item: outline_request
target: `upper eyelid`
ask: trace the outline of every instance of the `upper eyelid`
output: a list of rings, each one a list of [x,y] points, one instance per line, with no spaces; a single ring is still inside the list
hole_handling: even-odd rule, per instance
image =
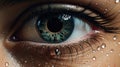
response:
[[[108,12],[114,8],[115,5],[113,4],[114,2],[113,1],[109,1],[109,3],[107,1],[101,0],[101,1],[94,1],[94,0],[76,0],[76,1],[72,1],[72,0],[49,0],[49,1],[48,0],[47,1],[46,0],[29,0],[28,2],[27,0],[21,0],[22,1],[12,0],[12,1],[8,1],[6,0],[6,2],[4,1],[3,2],[0,2],[1,4],[0,4],[0,8],[2,6],[4,7],[4,6],[9,6],[11,4],[11,5],[15,5],[15,4],[30,3],[29,5],[36,4],[36,3],[39,3],[39,4],[49,4],[49,3],[63,3],[63,4],[73,4],[74,5],[84,6],[91,9],[91,10],[95,10],[97,12],[101,13],[102,14],[108,13]],[[112,4],[112,6],[111,7],[108,7],[108,5]],[[109,8],[107,9],[107,12],[105,8]],[[4,3],[3,5],[2,3]],[[96,5],[96,3],[98,4]],[[104,5],[102,3],[104,3]],[[6,4],[6,5],[5,5]]]

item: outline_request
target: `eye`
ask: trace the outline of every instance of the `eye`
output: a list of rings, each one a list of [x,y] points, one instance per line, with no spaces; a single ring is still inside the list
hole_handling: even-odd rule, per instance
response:
[[[50,59],[51,61],[51,58],[58,59],[62,60],[67,58],[68,61],[70,56],[70,58],[76,56],[75,54],[77,54],[77,56],[89,51],[92,50],[96,49],[100,44],[101,46],[100,42],[102,41],[102,36],[103,32],[112,33],[118,31],[118,29],[110,25],[110,19],[107,19],[103,16],[96,12],[81,6],[68,4],[47,4],[45,5],[34,5],[31,7],[27,9],[17,18],[13,27],[11,31],[10,30],[10,34],[8,37],[9,41],[15,43],[14,48],[11,49],[11,50],[15,56],[19,57],[22,56],[26,57],[25,55],[31,55],[37,60],[35,57],[41,58],[41,56],[45,56],[45,59],[43,60],[49,61],[46,59]],[[27,54],[23,53],[26,52]],[[18,53],[19,50],[19,55]]]
[[[14,38],[11,40],[15,41],[33,41],[41,43],[70,43],[74,41],[81,41],[85,39],[90,38],[91,35],[94,34],[96,34],[92,32],[99,29],[94,25],[92,25],[92,22],[96,20],[98,20],[93,18],[99,16],[91,11],[84,8],[73,5],[57,4],[52,4],[50,5],[46,5],[38,6],[33,9],[31,9],[31,11],[26,13],[26,15],[27,17],[22,18],[24,23],[23,23],[20,22],[19,26],[18,24],[16,30],[13,34],[11,38]],[[95,19],[93,20],[91,19]],[[14,39],[15,36],[15,40]],[[91,20],[88,20],[89,19]],[[22,27],[21,25],[22,24]]]

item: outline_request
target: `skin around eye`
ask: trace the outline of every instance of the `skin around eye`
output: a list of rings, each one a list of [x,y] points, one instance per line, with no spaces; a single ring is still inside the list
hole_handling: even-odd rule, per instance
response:
[[[93,18],[99,17],[96,15],[95,17],[91,17],[88,15],[92,13],[92,12],[88,10],[87,11],[85,10],[81,10],[81,12],[79,15],[75,15],[77,14],[74,12],[68,12],[66,13],[72,17],[72,19],[71,18],[67,19],[67,21],[60,16],[61,14],[58,12],[54,12],[50,14],[52,14],[54,18],[53,20],[57,18],[55,17],[59,17],[56,19],[60,19],[63,22],[71,22],[71,20],[75,21],[74,22],[74,29],[72,34],[70,38],[71,39],[72,39],[73,35],[79,36],[79,38],[74,36],[74,40],[75,40],[76,38],[76,42],[72,43],[69,43],[69,42],[74,41],[72,40],[69,41],[69,38],[68,41],[68,43],[62,43],[62,44],[57,43],[57,45],[55,44],[49,44],[49,42],[43,43],[38,43],[41,39],[41,41],[44,41],[44,39],[40,38],[39,34],[34,32],[31,33],[31,31],[35,31],[37,27],[35,25],[36,23],[32,22],[39,19],[41,19],[40,20],[43,26],[47,26],[47,24],[43,24],[49,21],[48,20],[49,17],[51,20],[51,16],[49,13],[48,18],[47,17],[47,13],[49,12],[49,11],[44,14],[39,11],[31,12],[33,13],[29,12],[27,13],[32,15],[25,15],[24,16],[28,18],[27,19],[26,18],[22,19],[24,23],[25,24],[19,25],[21,26],[15,25],[19,28],[14,27],[17,29],[15,30],[14,28],[14,32],[9,36],[11,36],[9,41],[14,43],[14,48],[10,49],[9,49],[15,57],[21,61],[21,64],[24,64],[22,59],[19,59],[23,57],[26,58],[25,56],[29,55],[30,57],[28,58],[26,59],[29,60],[31,59],[29,58],[31,57],[34,58],[33,60],[39,59],[43,58],[44,61],[36,61],[32,64],[41,63],[43,64],[41,65],[45,65],[46,61],[52,61],[51,63],[49,62],[46,63],[52,64],[50,63],[56,64],[54,61],[58,59],[59,60],[63,62],[66,61],[68,62],[67,66],[69,66],[69,64],[72,60],[71,59],[75,60],[77,55],[77,57],[81,57],[88,52],[97,48],[100,44],[102,40],[102,32],[101,34],[99,30],[98,32],[93,24],[89,25],[87,22],[83,21],[79,18],[77,17],[81,17],[87,20],[86,18],[87,18],[91,19],[87,21],[89,21],[99,23],[95,20],[97,19],[93,20]],[[30,41],[28,41],[26,37],[27,37],[31,35],[35,38]],[[42,23],[41,18],[43,18],[44,16],[45,20],[47,18],[47,20]],[[82,39],[80,38],[85,36],[89,36],[87,38],[85,37],[84,39],[80,40],[78,39]],[[31,41],[36,39],[38,39],[37,42],[38,40],[37,44],[36,42],[33,42]],[[63,15],[65,13],[67,12],[63,10],[63,9],[59,8],[63,11]],[[74,34],[77,32],[80,31],[78,35]],[[72,25],[70,23],[70,27],[68,24],[68,27],[72,28],[71,27]],[[105,25],[103,29],[106,28],[108,30],[106,26]],[[94,27],[94,31],[93,32],[92,27]],[[26,25],[25,22],[28,21],[28,22]],[[99,24],[99,27],[103,27],[102,25],[100,26]],[[21,27],[23,30],[25,31],[21,31]],[[26,31],[27,35],[24,35]],[[41,15],[37,17],[36,17],[37,15]],[[79,64],[82,64],[80,61]],[[58,66],[60,64],[58,63],[57,63]],[[21,38],[20,40],[19,38],[20,36]],[[19,54],[17,53],[19,50]],[[24,52],[26,53],[28,54],[24,54]],[[33,57],[37,56],[36,58]],[[51,11],[53,9],[52,7]],[[56,11],[58,9],[57,7]],[[56,13],[56,15],[53,14]],[[21,40],[22,39],[23,37],[23,40]],[[32,17],[32,21],[31,20]],[[67,27],[67,25],[65,26]],[[109,30],[111,30],[110,28]],[[38,29],[37,31],[39,31]],[[67,31],[66,33],[68,33]],[[29,39],[31,39],[30,37]],[[83,11],[83,14],[82,12]],[[87,14],[84,14],[85,13]],[[31,23],[33,24],[30,24]],[[29,27],[26,27],[27,26]],[[48,30],[48,27],[47,28]],[[69,32],[69,29],[68,30]],[[19,33],[16,33],[17,32]],[[36,34],[38,35],[35,35]],[[38,37],[35,37],[36,36]],[[91,45],[92,44],[94,45]],[[24,50],[21,50],[22,49]],[[41,52],[42,51],[44,52]]]
[[[13,47],[15,48],[10,49],[10,50],[12,53],[16,58],[17,59],[19,59],[20,63],[24,65],[25,66],[31,66],[35,64],[36,65],[38,65],[40,62],[42,67],[42,64],[44,67],[44,65],[48,66],[46,65],[50,66],[54,65],[58,66],[56,67],[63,66],[67,65],[68,67],[73,65],[68,64],[71,57],[74,58],[72,57],[76,57],[73,55],[76,55],[78,53],[80,56],[82,52],[83,53],[85,54],[89,49],[81,52],[82,51],[78,52],[77,51],[81,50],[83,47],[81,47],[81,49],[76,47],[80,47],[81,46],[76,46],[72,47],[74,46],[60,47],[62,46],[56,47],[57,46],[53,47],[49,47],[41,46],[43,47],[35,46],[34,47],[31,45],[35,45],[38,44],[39,46],[39,43],[27,42],[14,43],[13,41],[11,45],[13,45],[13,42],[14,44],[15,45],[17,45]],[[80,45],[83,45],[83,43],[87,45],[84,45],[84,48],[86,48],[89,43],[85,42],[84,42]],[[63,61],[61,62],[59,61],[59,63],[54,63],[56,62],[55,60],[61,60]],[[26,65],[24,61],[26,60],[27,61],[31,61],[30,62],[26,62],[28,63]],[[103,37],[106,37],[109,35],[105,36],[105,35],[106,34],[101,34],[99,35],[104,35]],[[37,61],[35,60],[39,60],[37,59],[41,60],[41,58],[43,58],[42,61]],[[65,64],[61,65],[63,64],[60,64],[65,62],[67,64]],[[79,63],[77,64],[75,64],[75,66],[79,65]],[[8,45],[10,45],[10,42],[8,42]],[[97,42],[95,45],[97,44],[100,45],[101,43],[98,44]],[[80,63],[81,67],[83,63]],[[98,37],[97,37],[98,39],[102,39]],[[43,51],[44,52],[39,52],[39,51]],[[96,38],[96,36],[92,36],[94,37]],[[93,57],[93,58],[97,58],[95,57],[97,56]],[[97,39],[94,40],[98,41]],[[95,44],[95,41],[91,41],[94,42]],[[47,51],[51,50],[50,51],[50,52]],[[52,59],[56,59],[54,60],[52,60]],[[31,62],[33,61],[34,61],[36,62]],[[69,50],[72,49],[74,50]],[[97,30],[96,32],[98,32]],[[19,51],[19,55],[18,53]],[[29,54],[29,58],[28,56]],[[51,59],[49,58],[53,58]],[[78,59],[77,57],[76,59]],[[74,67],[74,65],[72,66]],[[89,39],[88,40],[89,42]],[[48,49],[49,48],[51,49]],[[24,50],[21,50],[22,49]],[[43,57],[44,56],[46,57]],[[24,59],[21,59],[22,58]],[[70,62],[71,64],[71,61]],[[50,62],[52,63],[49,63]],[[29,64],[31,65],[28,65]]]

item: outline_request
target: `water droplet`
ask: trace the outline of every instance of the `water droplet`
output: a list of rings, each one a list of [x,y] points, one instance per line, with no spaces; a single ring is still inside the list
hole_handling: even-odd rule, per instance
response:
[[[27,63],[26,59],[24,62],[25,63]]]
[[[95,3],[95,5],[98,5],[98,3]]]
[[[5,67],[8,67],[9,65],[9,63],[7,62],[5,62]]]
[[[55,53],[56,55],[60,55],[61,53],[59,49],[57,49],[59,48],[55,49]]]
[[[106,44],[104,43],[102,43],[101,47],[103,50],[106,46]]]
[[[108,52],[106,55],[107,56],[109,56]]]
[[[39,67],[42,65],[40,64],[38,64]]]
[[[92,59],[94,62],[96,59],[95,55]]]
[[[110,52],[112,53],[114,50],[115,49],[111,49]]]
[[[52,67],[55,67],[53,64]]]
[[[94,53],[97,51],[93,50],[91,51]]]
[[[113,40],[117,40],[117,37],[115,36],[113,36]]]
[[[120,42],[117,43],[120,45]]]
[[[119,3],[120,1],[120,0],[116,0],[115,3]]]
[[[100,45],[99,47],[98,45],[97,50],[100,51],[101,49]]]

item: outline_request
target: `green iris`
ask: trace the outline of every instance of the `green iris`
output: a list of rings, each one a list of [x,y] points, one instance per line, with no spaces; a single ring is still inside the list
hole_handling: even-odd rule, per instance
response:
[[[74,22],[73,17],[67,14],[61,14],[57,15],[50,15],[39,18],[37,22],[37,27],[35,28],[37,28],[41,38],[47,42],[50,43],[59,43],[64,41],[68,39],[72,33],[74,28]]]

